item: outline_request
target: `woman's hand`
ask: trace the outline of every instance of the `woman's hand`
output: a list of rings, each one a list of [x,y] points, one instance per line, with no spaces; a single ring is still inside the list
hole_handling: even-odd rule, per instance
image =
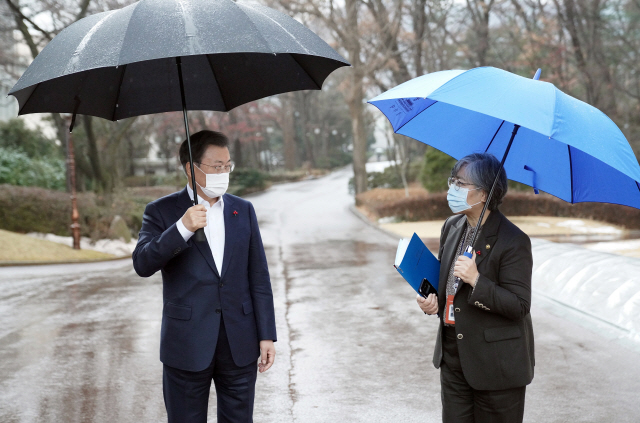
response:
[[[474,251],[472,259],[462,255],[459,256],[454,267],[454,271],[453,276],[460,278],[464,282],[474,287],[478,277],[479,273],[475,262],[476,254]]]
[[[437,314],[438,310],[438,303],[436,295],[432,293],[433,294],[429,294],[427,298],[425,298],[418,294],[416,299],[419,306],[423,312],[430,315]]]

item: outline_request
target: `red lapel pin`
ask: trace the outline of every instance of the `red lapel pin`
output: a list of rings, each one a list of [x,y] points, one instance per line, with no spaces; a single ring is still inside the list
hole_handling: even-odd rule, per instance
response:
[[[479,249],[476,253],[477,255],[481,255],[481,251]]]
[[[238,215],[238,212],[236,211],[233,212],[234,217]]]

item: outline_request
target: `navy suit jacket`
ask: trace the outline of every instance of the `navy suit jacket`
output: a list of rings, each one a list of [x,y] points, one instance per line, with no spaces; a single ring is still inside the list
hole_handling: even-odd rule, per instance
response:
[[[192,238],[185,242],[175,224],[192,204],[186,188],[147,204],[137,245],[133,253],[133,265],[138,275],[148,277],[161,270],[163,282],[163,308],[160,349],[160,359],[166,365],[186,371],[201,371],[209,366],[214,356],[222,313],[234,362],[239,366],[245,366],[258,359],[260,340],[276,340],[274,305],[267,263],[254,208],[250,202],[229,194],[224,195],[225,246],[220,275],[217,270],[208,242],[197,242]]]

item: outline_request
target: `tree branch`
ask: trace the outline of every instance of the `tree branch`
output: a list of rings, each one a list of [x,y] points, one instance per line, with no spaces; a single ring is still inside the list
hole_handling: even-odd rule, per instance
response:
[[[79,13],[76,16],[75,21],[77,21],[85,17],[87,13],[91,0],[81,0]]]
[[[16,20],[20,19],[21,21],[25,21],[29,23],[33,28],[44,35],[49,41],[53,38],[49,32],[43,29],[35,23],[29,18],[23,14],[19,7],[20,6],[15,5],[11,0],[5,0],[9,7],[14,13]],[[89,0],[84,0],[87,1]],[[35,59],[35,54],[34,57]]]

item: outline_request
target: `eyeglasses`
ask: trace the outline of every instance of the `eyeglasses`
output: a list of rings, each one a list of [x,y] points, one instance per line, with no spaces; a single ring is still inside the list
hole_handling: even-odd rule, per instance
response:
[[[213,169],[213,173],[219,174],[226,173],[230,173],[234,170],[235,166],[235,162],[231,162],[230,164],[222,166],[223,165],[215,165],[217,166],[208,165],[204,163],[197,163],[202,166],[206,166],[208,168]]]
[[[448,183],[448,187],[454,186],[456,191],[457,190],[461,190],[459,189],[462,188],[466,186],[474,186],[474,184],[470,183],[465,183],[454,177],[449,177],[447,181]]]

